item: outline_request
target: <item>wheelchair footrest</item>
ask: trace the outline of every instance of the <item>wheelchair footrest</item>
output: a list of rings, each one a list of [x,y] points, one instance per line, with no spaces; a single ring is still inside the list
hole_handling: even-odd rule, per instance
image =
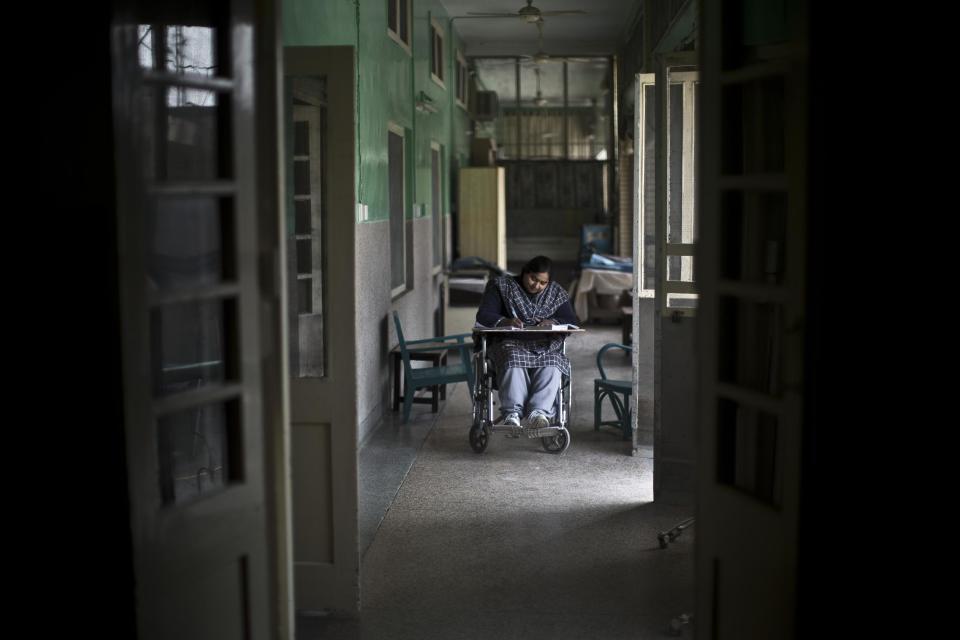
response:
[[[526,434],[528,438],[533,438],[552,437],[557,435],[562,432],[562,428],[558,426],[549,426],[538,429],[527,429]]]
[[[550,437],[558,435],[563,429],[559,426],[549,426],[538,429],[523,427],[508,426],[500,424],[495,424],[490,426],[491,431],[497,433],[504,433],[507,437],[514,438],[518,438],[525,436],[532,439],[535,438]]]
[[[491,432],[499,433],[503,433],[508,437],[519,438],[524,431],[523,426],[519,427],[499,424],[495,424],[490,426]]]

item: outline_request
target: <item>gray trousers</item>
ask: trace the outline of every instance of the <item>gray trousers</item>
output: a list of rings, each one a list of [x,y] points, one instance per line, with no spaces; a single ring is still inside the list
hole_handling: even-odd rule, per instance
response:
[[[512,367],[498,373],[499,398],[502,413],[517,412],[522,417],[530,413],[523,410],[526,405],[530,411],[539,409],[550,418],[554,417],[557,398],[562,379],[560,370],[553,366],[532,368]]]

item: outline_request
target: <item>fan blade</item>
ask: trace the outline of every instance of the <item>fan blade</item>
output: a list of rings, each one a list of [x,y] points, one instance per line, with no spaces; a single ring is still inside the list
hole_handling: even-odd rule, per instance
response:
[[[539,15],[548,17],[553,16],[571,15],[586,14],[587,12],[583,10],[557,10],[555,11],[541,11]]]
[[[515,18],[519,17],[518,14],[512,13],[489,13],[471,12],[467,12],[467,16],[461,16],[464,17],[470,16],[475,17],[506,17]]]

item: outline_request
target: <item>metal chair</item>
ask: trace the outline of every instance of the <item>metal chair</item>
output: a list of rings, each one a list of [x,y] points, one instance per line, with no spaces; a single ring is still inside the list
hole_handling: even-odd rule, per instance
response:
[[[603,367],[602,360],[605,353],[612,348],[618,348],[630,353],[633,349],[629,346],[617,343],[608,343],[601,348],[597,355],[597,366],[601,377],[594,380],[594,429],[598,432],[601,426],[614,426],[622,431],[623,439],[630,439],[632,435],[632,426],[631,422],[632,410],[630,399],[632,392],[632,381],[608,379]],[[602,403],[605,398],[609,399],[618,419],[602,421]]]
[[[393,310],[393,315],[403,362],[404,376],[404,388],[403,423],[408,422],[415,392],[418,388],[433,387],[463,381],[467,382],[472,390],[475,383],[471,363],[472,342],[466,342],[464,338],[471,337],[470,333],[448,335],[418,340],[405,340],[397,312]],[[460,364],[435,367],[415,368],[411,366],[410,352],[435,351],[440,349],[459,351],[461,360]]]

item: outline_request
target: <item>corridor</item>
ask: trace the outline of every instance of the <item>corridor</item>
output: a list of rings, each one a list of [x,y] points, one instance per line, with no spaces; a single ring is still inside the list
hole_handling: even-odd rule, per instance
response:
[[[496,434],[484,455],[473,454],[466,440],[471,407],[466,384],[455,385],[438,415],[421,405],[416,407],[410,424],[402,427],[397,419],[381,426],[361,452],[361,612],[358,620],[302,615],[297,620],[298,639],[503,638],[666,638],[671,619],[693,608],[693,530],[687,532],[666,551],[658,548],[656,534],[688,515],[684,508],[652,502],[652,450],[641,447],[641,455],[630,456],[630,446],[611,427],[594,432],[592,391],[596,353],[603,344],[619,340],[619,327],[590,326],[587,333],[568,339],[575,380],[571,448],[561,457],[544,452],[538,440],[512,440]],[[649,411],[652,394],[652,362],[641,362],[641,411]],[[610,377],[629,377],[630,360],[614,350],[605,362]]]

